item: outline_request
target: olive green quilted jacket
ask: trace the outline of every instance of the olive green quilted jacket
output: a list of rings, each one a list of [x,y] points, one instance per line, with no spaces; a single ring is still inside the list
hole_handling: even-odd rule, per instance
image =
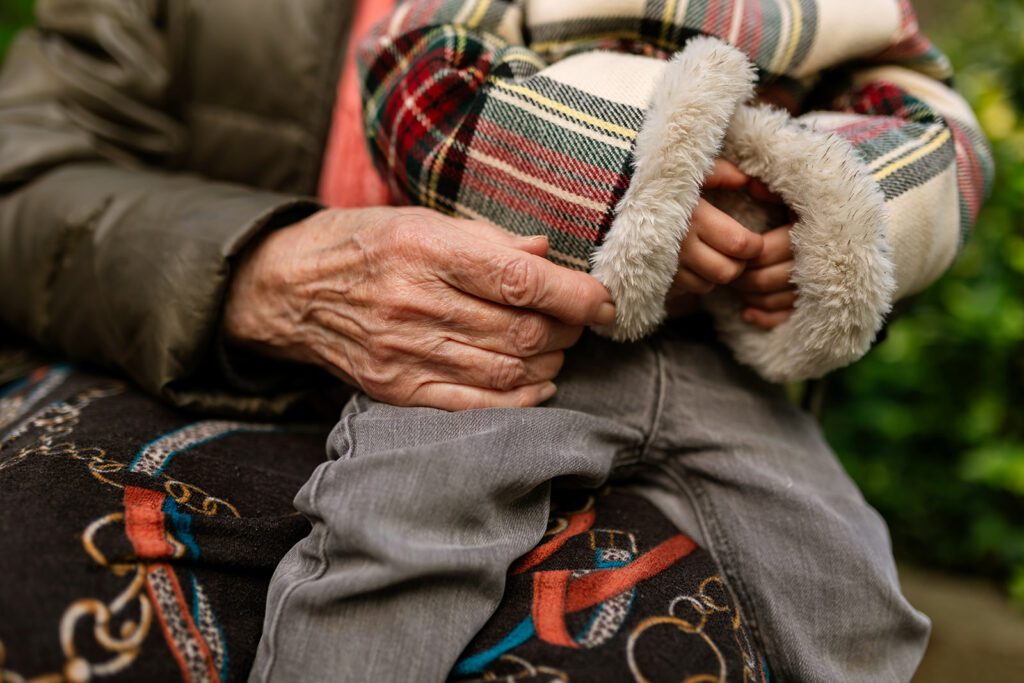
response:
[[[289,396],[263,397],[232,378],[218,341],[219,317],[233,259],[261,231],[299,219],[319,208],[313,199],[330,121],[340,56],[344,54],[354,1],[329,0],[39,0],[35,27],[17,38],[0,73],[0,343],[8,352],[0,358],[0,384],[31,364],[23,339],[50,353],[123,371],[147,390],[181,406],[204,410],[271,411],[283,408]]]

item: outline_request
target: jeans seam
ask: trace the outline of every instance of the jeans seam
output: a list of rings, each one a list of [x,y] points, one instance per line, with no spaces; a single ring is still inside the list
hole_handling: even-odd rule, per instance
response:
[[[644,442],[624,450],[619,454],[613,456],[612,462],[605,480],[606,483],[619,474],[621,474],[621,470],[638,466],[643,464]]]
[[[276,661],[276,642],[277,629],[285,604],[295,591],[304,586],[323,577],[327,571],[329,563],[326,552],[326,547],[328,536],[326,532],[321,532],[317,552],[318,565],[313,573],[288,586],[282,595],[269,621],[265,635],[268,639],[267,644],[267,661],[263,668],[263,681],[269,681],[271,672]],[[361,395],[357,395],[353,399],[355,409],[342,421],[345,426],[346,439],[348,443],[346,454],[349,458],[354,447],[355,439],[351,427],[352,418],[360,412],[360,404]],[[328,467],[321,467],[317,472],[311,484],[310,498],[311,502],[316,500],[321,482]],[[315,524],[311,534],[316,532]]]
[[[641,444],[638,458],[639,462],[645,462],[660,429],[665,406],[666,383],[665,376],[665,365],[661,345],[651,344],[650,348],[654,356],[656,369],[655,373],[656,397],[653,414],[650,426],[650,432],[645,441]]]
[[[344,453],[339,453],[336,460],[351,459],[353,453],[355,448],[355,438],[352,426],[352,422],[356,416],[365,410],[365,406],[361,405],[364,395],[358,392],[352,399],[354,409],[344,416],[342,422],[346,440],[346,448]]]
[[[732,568],[731,561],[734,555],[727,537],[723,532],[714,512],[714,502],[698,481],[689,481],[666,462],[658,465],[693,502],[699,523],[708,547],[706,548],[726,578],[726,583],[744,614],[755,639],[770,662],[779,660],[768,639],[764,637],[756,607],[750,598],[751,594],[745,582]]]

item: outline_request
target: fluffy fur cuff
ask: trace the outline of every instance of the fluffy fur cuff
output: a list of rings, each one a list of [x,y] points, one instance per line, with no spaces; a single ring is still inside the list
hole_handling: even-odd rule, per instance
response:
[[[615,323],[597,331],[617,340],[635,340],[653,331],[664,318],[664,301],[678,267],[679,245],[685,235],[703,183],[710,172],[737,106],[751,97],[756,77],[753,67],[742,52],[712,37],[695,37],[667,65],[634,146],[634,173],[629,187],[617,208],[617,215],[603,243],[592,257],[592,274],[608,288],[616,302],[618,313]]]
[[[742,107],[737,111],[726,138],[723,156],[737,164],[746,174],[762,179],[798,216],[791,232],[795,263],[792,280],[799,293],[791,319],[767,332],[741,321],[741,304],[728,290],[720,290],[705,298],[705,304],[715,318],[721,338],[730,346],[737,358],[771,381],[796,381],[817,377],[857,360],[868,351],[891,307],[896,285],[887,240],[888,213],[881,190],[848,142],[833,134],[809,129],[792,120],[787,113],[765,107]],[[752,229],[762,230],[765,226],[734,208],[723,207]]]

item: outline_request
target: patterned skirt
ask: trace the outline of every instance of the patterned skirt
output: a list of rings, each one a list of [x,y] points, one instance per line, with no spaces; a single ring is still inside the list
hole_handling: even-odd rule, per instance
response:
[[[292,507],[292,498],[323,457],[328,424],[254,422],[208,419],[170,409],[121,381],[60,365],[50,365],[0,390],[0,681],[245,681],[260,637],[267,587],[276,563],[311,527]],[[459,680],[530,681],[759,681],[767,679],[763,659],[712,559],[641,497],[613,488],[596,491],[559,491],[555,497],[549,531],[538,547],[511,567],[505,601],[458,662],[452,677]],[[415,662],[409,662],[409,681],[417,681]],[[663,548],[674,549],[666,562]]]

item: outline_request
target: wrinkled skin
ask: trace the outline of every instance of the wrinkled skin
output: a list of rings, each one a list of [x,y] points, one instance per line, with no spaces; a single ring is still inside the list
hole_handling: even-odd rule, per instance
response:
[[[367,392],[372,397],[397,405],[425,405],[449,410],[537,405],[555,394],[553,380],[563,364],[564,350],[575,343],[587,325],[610,323],[616,314],[607,290],[589,275],[559,267],[543,258],[548,242],[543,238],[519,238],[484,223],[447,217],[424,209],[375,208],[356,210],[324,210],[298,223],[270,234],[240,263],[229,294],[224,323],[228,338],[271,356],[318,365]]]
[[[376,399],[399,406],[427,406],[450,410],[538,405],[552,396],[565,353],[588,326],[612,322],[616,311],[607,290],[591,276],[546,261],[547,239],[516,237],[486,223],[449,217],[424,208],[326,209],[266,236],[239,261],[225,307],[224,329],[229,341],[272,357],[319,366]],[[680,249],[680,268],[667,301],[670,316],[691,311],[697,295],[730,282],[747,304],[749,322],[769,328],[787,318],[796,295],[788,281],[793,259],[786,225],[760,237],[702,199]],[[719,161],[706,186],[758,192],[736,167]]]

